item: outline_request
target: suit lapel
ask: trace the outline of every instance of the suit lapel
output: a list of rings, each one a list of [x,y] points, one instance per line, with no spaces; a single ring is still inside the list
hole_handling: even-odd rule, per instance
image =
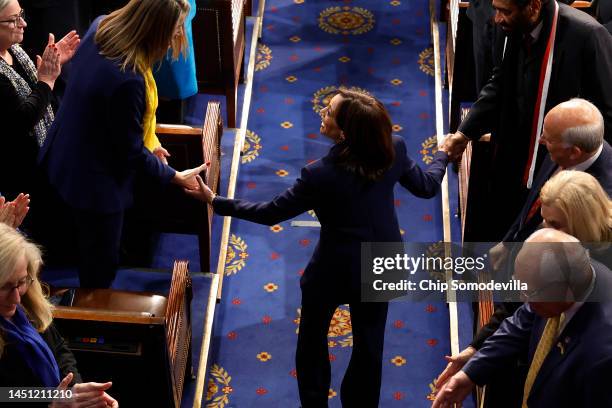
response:
[[[593,313],[592,309],[597,304],[590,302],[585,302],[572,318],[571,320],[563,330],[549,354],[543,363],[534,382],[531,392],[532,395],[536,393],[540,387],[544,387],[549,377],[556,367],[566,359],[570,357],[572,352],[581,341],[581,334],[589,322],[589,318]]]
[[[556,170],[558,166],[550,159],[550,155],[547,154],[535,179],[525,204],[523,207],[521,214],[521,218],[519,230],[524,227],[527,217],[531,208],[538,198],[542,187]]]

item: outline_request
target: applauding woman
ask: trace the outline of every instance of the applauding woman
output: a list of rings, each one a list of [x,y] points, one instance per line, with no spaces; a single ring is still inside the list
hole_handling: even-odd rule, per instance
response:
[[[81,287],[110,287],[117,270],[124,210],[132,204],[134,176],[138,171],[164,183],[173,182],[183,187],[198,186],[194,176],[205,167],[178,172],[165,164],[166,151],[161,147],[155,135],[155,111],[157,99],[151,66],[165,56],[170,45],[177,54],[185,45],[183,22],[189,8],[187,0],[132,0],[122,8],[96,19],[85,36],[73,60],[73,70],[57,117],[41,150],[40,161],[47,174],[50,183],[69,208],[75,224],[79,261],[79,275]]]
[[[64,403],[53,403],[52,407],[86,407],[114,408],[118,407],[117,401],[104,392],[113,385],[109,383],[81,383],[74,356],[67,347],[62,337],[52,323],[52,307],[43,293],[42,286],[38,279],[38,273],[42,262],[40,251],[35,245],[29,242],[17,231],[8,225],[0,223],[0,385],[7,387],[58,387],[64,389],[69,386],[73,386],[74,400]],[[25,404],[14,404],[19,407]]]
[[[330,383],[330,367],[327,343],[327,334],[331,318],[339,305],[349,303],[354,343],[350,362],[342,384],[341,397],[343,406],[368,408],[378,406],[381,378],[383,342],[388,303],[362,303],[360,295],[361,271],[361,242],[402,242],[394,204],[394,188],[397,182],[418,197],[431,198],[437,193],[449,158],[444,151],[439,151],[428,169],[424,171],[407,154],[407,148],[402,138],[393,135],[390,117],[380,101],[364,93],[340,90],[322,112],[321,133],[336,143],[326,156],[302,169],[301,174],[293,186],[270,201],[254,203],[215,196],[199,177],[200,190],[190,192],[193,196],[212,205],[217,214],[236,217],[263,224],[272,225],[314,208],[321,225],[320,239],[301,280],[302,300],[296,362],[299,391],[302,407],[327,406]]]
[[[40,145],[44,142],[47,132],[54,118],[51,105],[53,88],[56,80],[61,71],[61,66],[71,58],[79,42],[79,36],[73,30],[56,44],[51,33],[42,57],[37,56],[36,66],[19,45],[23,40],[24,31],[27,26],[24,10],[20,6],[17,0],[0,0],[0,99],[2,106],[0,110],[0,123],[2,123],[2,133],[0,137],[0,151],[4,152],[0,164],[0,191],[11,201],[21,192],[30,193],[34,186],[35,180],[36,158]]]

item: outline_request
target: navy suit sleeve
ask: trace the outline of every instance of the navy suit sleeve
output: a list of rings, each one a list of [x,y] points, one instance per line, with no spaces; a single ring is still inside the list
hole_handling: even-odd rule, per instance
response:
[[[239,199],[229,199],[217,196],[213,202],[214,211],[219,215],[236,217],[261,224],[269,225],[273,225],[296,216],[313,208],[315,203],[315,189],[310,181],[311,177],[308,169],[304,168],[301,173],[301,177],[297,179],[294,185],[268,202],[259,202],[255,203]]]
[[[52,90],[46,83],[38,81],[32,89],[31,93],[24,99],[18,97],[14,87],[6,77],[0,75],[0,99],[5,103],[0,113],[0,117],[3,122],[10,122],[12,128],[20,135],[31,131],[38,122],[43,117],[47,107],[52,102]]]
[[[481,348],[486,340],[497,331],[497,330],[506,318],[510,317],[517,309],[522,304],[518,303],[505,302],[497,305],[488,323],[482,326],[477,332],[470,345],[477,350]]]
[[[472,381],[479,385],[484,385],[493,374],[510,366],[515,361],[517,357],[526,354],[529,347],[530,339],[535,317],[534,313],[528,309],[526,305],[523,305],[510,317],[504,320],[498,330],[484,343],[482,347],[468,362],[462,369]]]
[[[439,151],[435,154],[432,162],[426,170],[421,169],[417,163],[408,156],[405,143],[402,138],[396,146],[396,160],[402,160],[404,164],[399,182],[404,187],[417,197],[428,198],[435,196],[439,189],[440,184],[445,174],[448,157],[446,153]]]
[[[581,388],[583,392],[581,399],[585,407],[612,407],[612,387],[610,387],[609,380],[610,372],[612,372],[612,358],[606,358],[598,363],[587,371],[585,376],[582,379],[583,385]]]
[[[142,119],[144,115],[144,85],[135,79],[122,84],[114,94],[110,102],[111,134],[109,138],[114,157],[120,167],[141,170],[164,183],[169,183],[175,174],[174,170],[160,161],[144,146],[143,137]]]

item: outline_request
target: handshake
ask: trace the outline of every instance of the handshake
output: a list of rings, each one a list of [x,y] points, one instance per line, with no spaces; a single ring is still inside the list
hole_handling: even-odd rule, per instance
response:
[[[448,154],[450,161],[456,161],[460,158],[468,143],[471,140],[462,133],[458,131],[456,133],[450,134],[445,138],[443,142],[437,149]]]

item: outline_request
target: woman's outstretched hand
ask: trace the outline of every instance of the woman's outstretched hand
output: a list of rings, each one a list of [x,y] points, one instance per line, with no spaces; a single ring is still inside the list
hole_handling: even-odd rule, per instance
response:
[[[172,181],[174,183],[187,190],[198,190],[198,183],[196,179],[197,175],[206,170],[209,165],[209,162],[195,168],[181,171],[177,171]]]
[[[185,188],[184,190],[186,194],[203,202],[210,204],[212,203],[216,195],[204,182],[199,175],[195,177],[199,186],[195,189],[189,189]]]

